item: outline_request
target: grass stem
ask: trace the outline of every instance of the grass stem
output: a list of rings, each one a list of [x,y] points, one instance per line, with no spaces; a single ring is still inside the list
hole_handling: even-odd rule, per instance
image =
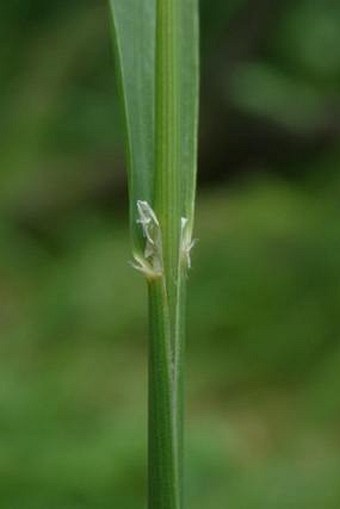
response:
[[[180,509],[182,505],[183,454],[182,450],[183,418],[183,350],[184,336],[183,312],[185,288],[185,270],[182,266],[180,253],[181,233],[181,175],[179,165],[179,99],[177,35],[178,23],[178,0],[157,0],[156,15],[156,64],[155,158],[156,164],[155,173],[154,208],[159,221],[162,238],[163,274],[161,278],[150,282],[149,301],[150,308],[149,407],[149,509]]]

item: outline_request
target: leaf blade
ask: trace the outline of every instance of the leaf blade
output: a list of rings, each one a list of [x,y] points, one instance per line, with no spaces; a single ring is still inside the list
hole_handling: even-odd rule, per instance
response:
[[[119,87],[124,109],[126,131],[128,179],[130,211],[130,228],[134,250],[142,251],[142,242],[140,229],[137,223],[138,214],[137,207],[137,200],[152,202],[155,145],[154,136],[155,58],[155,36],[156,14],[155,0],[109,0],[112,16],[116,62],[116,67],[119,78]]]
[[[182,199],[182,214],[188,221],[190,234],[192,232],[194,217],[194,209],[196,190],[197,158],[197,144],[198,122],[199,100],[199,13],[198,0],[186,0],[180,2],[180,6],[178,26],[179,42],[179,57],[178,55],[180,77],[179,84],[180,119],[179,124],[179,163],[183,172]]]

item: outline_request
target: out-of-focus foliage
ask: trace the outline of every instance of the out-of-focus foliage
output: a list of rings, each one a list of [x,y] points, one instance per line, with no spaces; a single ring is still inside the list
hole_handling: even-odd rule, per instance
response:
[[[201,189],[197,218],[197,242],[190,279],[188,367],[188,507],[244,509],[336,509],[340,506],[338,425],[340,417],[340,235],[339,220],[340,176],[339,127],[340,53],[340,14],[337,2],[322,0],[275,2],[266,0],[202,1],[202,56]],[[0,338],[0,506],[4,509],[48,509],[141,508],[145,502],[146,354],[147,329],[144,282],[130,269],[121,127],[113,78],[106,2],[17,0],[1,5],[0,28]]]
[[[235,102],[241,109],[270,118],[274,122],[281,123],[289,130],[306,133],[326,127],[333,118],[332,106],[336,102],[339,106],[340,68],[340,33],[338,29],[340,16],[340,5],[333,2],[320,0],[313,2],[304,0],[293,4],[286,9],[277,25],[277,32],[271,40],[272,48],[266,48],[266,58],[256,62],[244,62],[239,65],[233,77],[233,95]]]

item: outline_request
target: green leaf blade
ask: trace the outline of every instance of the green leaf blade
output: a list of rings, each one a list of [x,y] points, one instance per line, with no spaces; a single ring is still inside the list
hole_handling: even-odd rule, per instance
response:
[[[194,209],[196,190],[197,158],[197,142],[198,122],[199,100],[199,29],[198,0],[187,0],[183,1],[179,0],[180,6],[178,26],[178,49],[179,87],[179,108],[180,112],[179,125],[179,162],[181,170],[183,174],[182,195],[182,215],[188,219],[190,232],[192,232],[194,217]]]
[[[154,108],[155,86],[155,36],[156,14],[155,0],[110,0],[110,5],[113,23],[114,39],[117,75],[119,75],[120,91],[124,108],[128,159],[127,163],[128,173],[130,212],[130,225],[134,249],[142,252],[142,242],[140,230],[137,221],[138,217],[136,204],[138,200],[152,201],[155,148],[154,143]]]

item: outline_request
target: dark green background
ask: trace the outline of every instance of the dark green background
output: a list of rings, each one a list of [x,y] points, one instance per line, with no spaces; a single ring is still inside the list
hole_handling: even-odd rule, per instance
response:
[[[194,251],[190,287],[187,362],[187,507],[198,509],[336,509],[340,507],[340,145],[340,2],[333,0],[207,0],[202,2],[202,74],[199,184],[196,236],[200,239]],[[107,6],[105,0],[13,0],[0,3],[0,505],[1,509],[139,509],[145,506],[147,296],[142,278],[129,267],[130,251],[127,227],[127,203],[121,119],[115,89]]]

